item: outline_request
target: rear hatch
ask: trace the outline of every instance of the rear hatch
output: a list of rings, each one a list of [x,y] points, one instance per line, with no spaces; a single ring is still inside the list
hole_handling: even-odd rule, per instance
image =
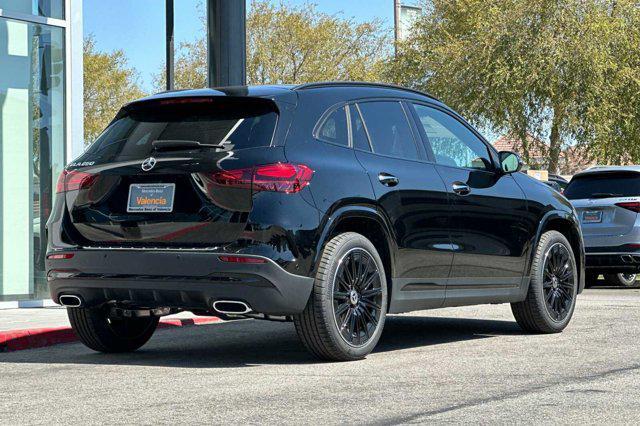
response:
[[[251,171],[255,163],[283,161],[282,149],[270,147],[278,119],[277,106],[273,101],[261,98],[197,97],[193,98],[168,98],[135,103],[125,107],[103,133],[82,156],[67,168],[58,185],[58,192],[64,192],[68,214],[65,232],[74,243],[87,246],[159,247],[164,246],[195,247],[212,247],[237,240],[244,230],[252,204]]]
[[[632,172],[616,171],[593,172],[575,176],[564,191],[564,195],[570,200],[578,212],[584,236],[620,236],[628,234],[634,227],[640,207],[640,174]]]

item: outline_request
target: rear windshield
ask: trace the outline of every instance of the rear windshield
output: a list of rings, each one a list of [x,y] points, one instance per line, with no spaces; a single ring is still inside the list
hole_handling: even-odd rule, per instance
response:
[[[196,141],[202,144],[225,145],[233,150],[266,146],[271,144],[278,117],[275,106],[272,101],[261,99],[216,99],[204,98],[195,100],[183,99],[164,100],[135,104],[123,110],[118,116],[89,148],[86,153],[93,157],[107,160],[132,159],[142,158],[152,153],[154,141]]]
[[[625,197],[640,196],[640,175],[632,173],[607,173],[603,174],[591,174],[577,177],[571,180],[563,194],[569,199],[583,199],[606,198]]]

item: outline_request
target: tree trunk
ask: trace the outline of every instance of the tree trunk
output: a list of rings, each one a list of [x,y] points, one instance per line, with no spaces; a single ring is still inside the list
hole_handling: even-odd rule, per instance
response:
[[[559,108],[554,108],[554,115],[552,123],[550,138],[549,159],[548,171],[552,174],[557,174],[558,170],[559,160],[562,144],[560,132],[560,124],[562,120],[562,114]]]
[[[522,154],[524,161],[526,164],[530,164],[530,151],[529,142],[527,138],[527,132],[526,130],[523,132],[517,132],[518,137],[522,143]]]

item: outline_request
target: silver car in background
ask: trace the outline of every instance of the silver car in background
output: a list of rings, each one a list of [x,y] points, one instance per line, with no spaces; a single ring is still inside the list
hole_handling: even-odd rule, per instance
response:
[[[636,275],[640,269],[640,194],[640,166],[598,166],[579,173],[574,176],[563,193],[571,202],[577,211],[580,219],[586,252],[587,286],[594,284],[601,273],[608,284],[629,287],[636,285]]]

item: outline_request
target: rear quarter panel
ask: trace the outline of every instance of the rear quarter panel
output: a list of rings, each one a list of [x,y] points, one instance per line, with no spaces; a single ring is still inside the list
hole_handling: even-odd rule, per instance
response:
[[[289,162],[306,164],[315,171],[309,189],[309,193],[320,217],[318,227],[314,236],[314,247],[321,246],[325,230],[340,212],[352,211],[360,206],[366,211],[376,210],[372,186],[366,171],[360,164],[351,148],[332,144],[315,139],[312,133],[316,124],[326,110],[345,101],[344,91],[323,90],[306,90],[298,92],[299,97],[294,119],[286,140],[285,155]],[[317,250],[314,250],[313,257],[317,256]],[[309,273],[314,273],[310,268]]]

